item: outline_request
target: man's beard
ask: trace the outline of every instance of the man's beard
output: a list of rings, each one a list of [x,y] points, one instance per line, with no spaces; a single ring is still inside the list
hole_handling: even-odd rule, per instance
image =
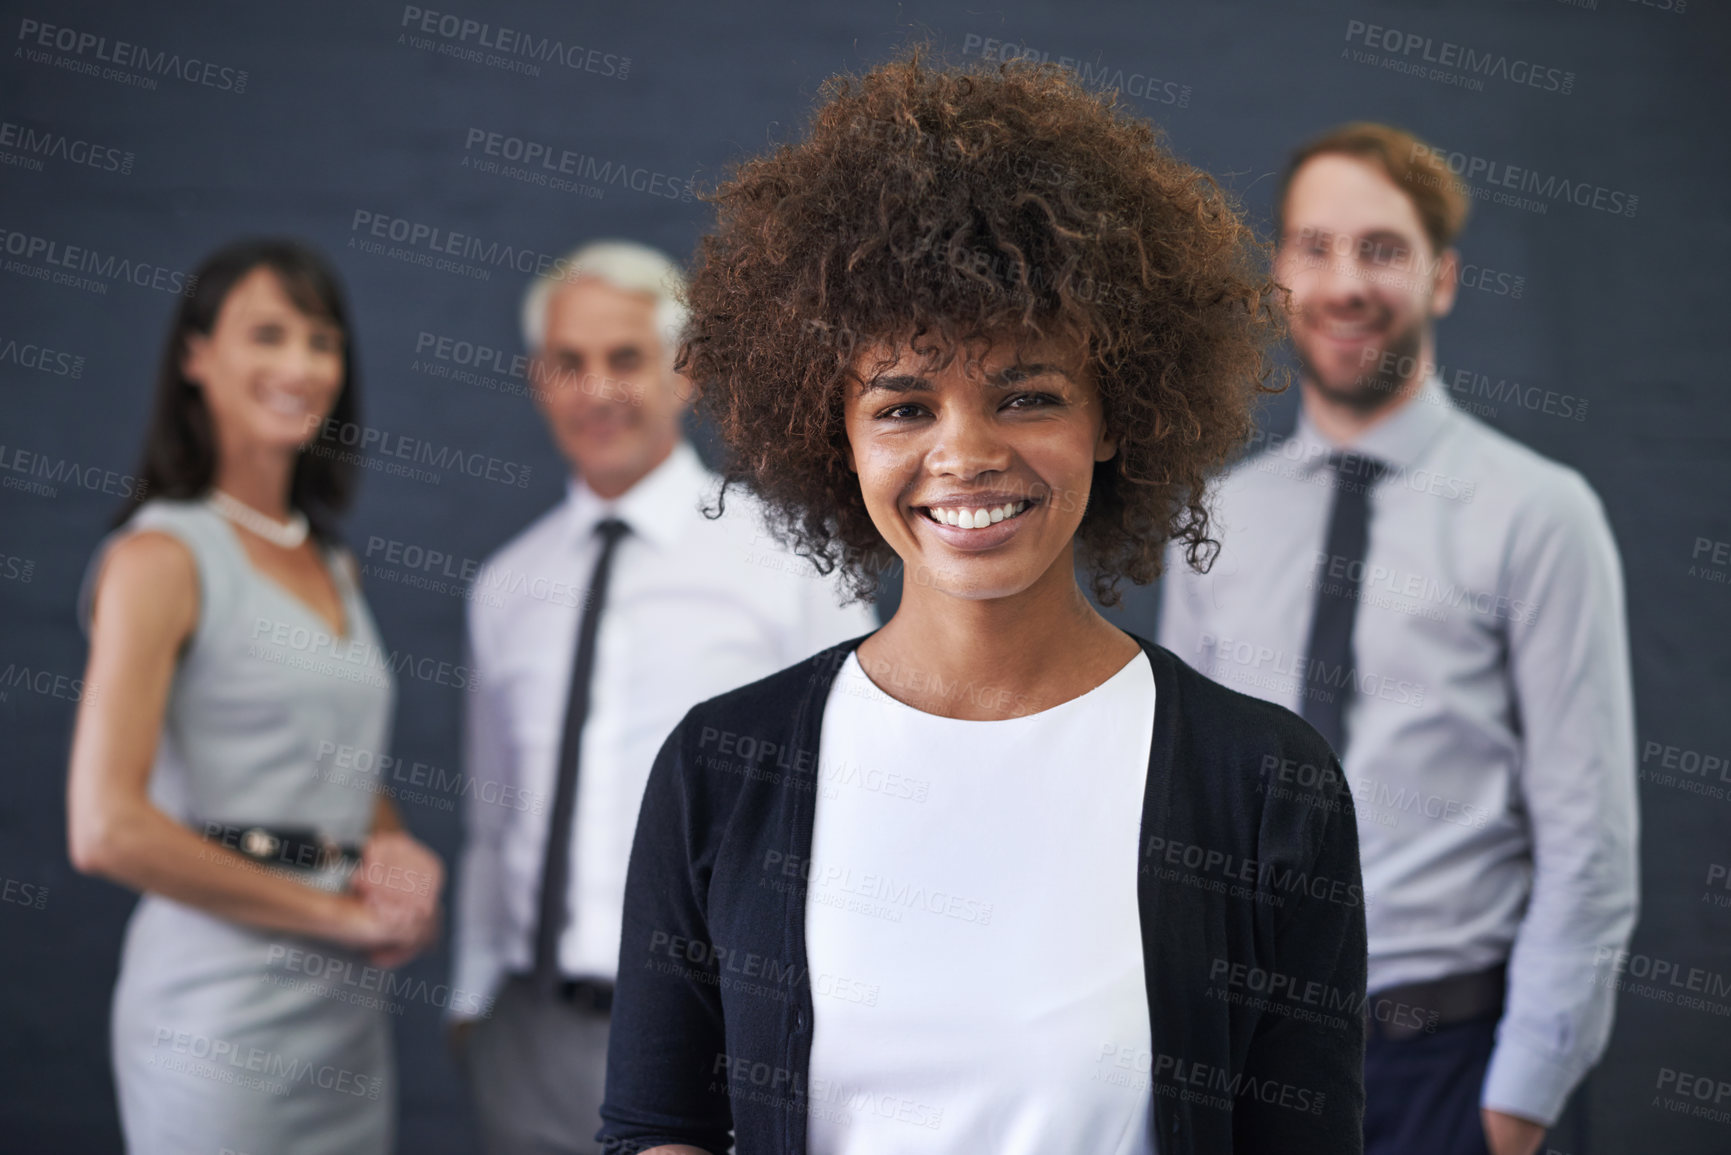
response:
[[[1318,389],[1329,401],[1346,406],[1361,414],[1372,413],[1395,402],[1406,379],[1415,374],[1423,376],[1429,369],[1421,363],[1420,356],[1424,333],[1424,321],[1420,319],[1393,335],[1386,344],[1347,381],[1334,381],[1309,359],[1301,342],[1294,342],[1303,377]]]

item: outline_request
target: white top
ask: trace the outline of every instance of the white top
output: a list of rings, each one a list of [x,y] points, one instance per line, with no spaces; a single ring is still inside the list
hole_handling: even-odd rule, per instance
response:
[[[571,915],[558,947],[566,975],[612,979],[617,968],[627,861],[645,782],[656,753],[685,712],[697,702],[763,677],[877,625],[869,605],[839,606],[837,584],[772,543],[748,497],[730,490],[724,516],[709,520],[698,507],[713,496],[717,480],[683,441],[670,457],[620,499],[609,503],[573,479],[565,500],[487,559],[468,605],[469,647],[480,686],[467,700],[464,746],[466,840],[457,883],[454,986],[487,1001],[505,972],[530,970],[541,871],[581,605],[601,545],[594,526],[606,516],[619,516],[631,530],[617,545],[599,630],[590,708],[582,739],[572,843]]]
[[[1000,721],[969,721],[933,716],[896,701],[872,684],[852,654],[834,682],[823,718],[812,848],[807,880],[806,939],[814,1007],[807,1134],[810,1155],[878,1155],[882,1153],[1151,1155],[1150,1026],[1137,900],[1138,842],[1155,707],[1154,671],[1140,650],[1117,674],[1079,698],[1038,713]]]

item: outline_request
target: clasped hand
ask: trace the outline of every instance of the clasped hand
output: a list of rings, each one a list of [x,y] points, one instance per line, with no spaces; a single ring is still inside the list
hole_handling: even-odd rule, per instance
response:
[[[441,920],[440,898],[444,880],[444,867],[435,853],[403,831],[389,830],[374,834],[365,844],[361,862],[350,877],[349,892],[359,902],[352,945],[365,951],[371,964],[389,969],[406,963],[437,939]]]

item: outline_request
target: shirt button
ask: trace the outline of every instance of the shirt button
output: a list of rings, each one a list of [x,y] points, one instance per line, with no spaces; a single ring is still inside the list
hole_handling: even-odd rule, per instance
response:
[[[796,1032],[803,1032],[806,1028],[806,1019],[803,1011],[796,1012]]]

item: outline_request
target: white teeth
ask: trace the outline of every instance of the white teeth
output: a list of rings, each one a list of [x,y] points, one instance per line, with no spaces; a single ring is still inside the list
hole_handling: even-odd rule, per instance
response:
[[[1029,502],[1010,502],[998,507],[981,508],[928,507],[928,511],[934,520],[959,528],[972,529],[982,528],[1016,516],[1028,508]]]
[[[266,406],[279,413],[292,416],[299,416],[307,412],[309,407],[306,399],[294,394],[273,390],[262,390],[260,397]]]

